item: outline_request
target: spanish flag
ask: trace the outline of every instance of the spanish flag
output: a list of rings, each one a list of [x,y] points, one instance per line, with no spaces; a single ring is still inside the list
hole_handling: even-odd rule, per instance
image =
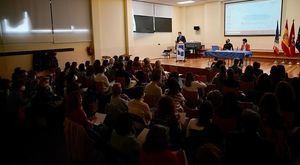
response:
[[[294,19],[293,21],[290,34],[289,39],[289,44],[290,52],[290,56],[296,56],[295,49],[295,32],[294,23]]]
[[[286,19],[286,23],[283,35],[283,39],[281,43],[281,46],[283,51],[286,56],[290,56],[289,42],[288,29],[288,22]]]

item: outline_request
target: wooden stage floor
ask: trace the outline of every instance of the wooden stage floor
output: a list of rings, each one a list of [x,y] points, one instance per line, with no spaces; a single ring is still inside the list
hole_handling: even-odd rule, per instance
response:
[[[172,58],[163,58],[153,59],[152,58],[151,63],[153,63],[157,60],[160,60],[162,65],[168,65],[185,67],[198,68],[203,68],[203,69],[209,66],[210,66],[211,62],[209,62],[208,58],[202,58],[204,57],[198,58],[192,58],[186,59],[186,61],[185,62],[181,61],[176,62],[176,58],[174,57],[170,57]],[[252,64],[254,60],[261,63],[261,69],[263,69],[264,73],[268,73],[269,75],[271,67],[274,65],[274,60],[270,59],[252,59],[251,61],[251,65]],[[293,64],[291,65],[287,64],[290,61],[285,61],[285,67],[288,74],[290,78],[294,77],[298,77],[298,76],[300,72],[300,65]],[[228,60],[226,60],[227,66],[225,67],[228,67]],[[277,62],[281,63],[283,61],[281,60]],[[245,66],[242,68],[245,69]]]

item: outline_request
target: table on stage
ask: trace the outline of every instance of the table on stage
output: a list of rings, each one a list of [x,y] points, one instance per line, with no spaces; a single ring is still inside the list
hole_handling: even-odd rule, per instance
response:
[[[209,50],[205,52],[205,56],[212,57],[227,59],[229,60],[230,59],[234,59],[236,58],[241,60],[245,60],[245,65],[247,65],[247,59],[249,59],[249,63],[250,65],[250,61],[252,56],[252,51],[245,51],[233,50],[235,51],[227,50]],[[210,62],[210,59],[209,60]]]

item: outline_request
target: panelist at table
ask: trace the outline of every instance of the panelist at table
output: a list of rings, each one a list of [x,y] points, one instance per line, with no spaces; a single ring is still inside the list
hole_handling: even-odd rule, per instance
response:
[[[227,39],[226,42],[223,47],[223,50],[233,50],[233,45],[230,43],[230,39]]]
[[[250,51],[250,44],[247,43],[247,39],[245,38],[241,41],[243,41],[243,43],[240,50],[243,51]],[[243,60],[241,58],[239,65],[240,66],[244,65],[243,64]]]

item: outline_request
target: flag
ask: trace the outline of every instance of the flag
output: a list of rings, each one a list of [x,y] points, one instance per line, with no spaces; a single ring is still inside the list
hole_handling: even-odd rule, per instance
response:
[[[283,50],[285,55],[288,56],[290,55],[289,43],[288,30],[288,21],[286,21],[286,23],[283,35],[283,39],[281,43],[282,50]]]
[[[291,56],[296,56],[295,49],[295,34],[294,23],[294,19],[293,21],[290,33],[289,40],[290,55]]]
[[[278,22],[277,20],[276,34],[275,36],[273,49],[275,54],[278,55],[279,55],[279,33]]]
[[[296,43],[296,45],[295,45],[299,52],[300,52],[300,27],[299,27],[297,40]]]

